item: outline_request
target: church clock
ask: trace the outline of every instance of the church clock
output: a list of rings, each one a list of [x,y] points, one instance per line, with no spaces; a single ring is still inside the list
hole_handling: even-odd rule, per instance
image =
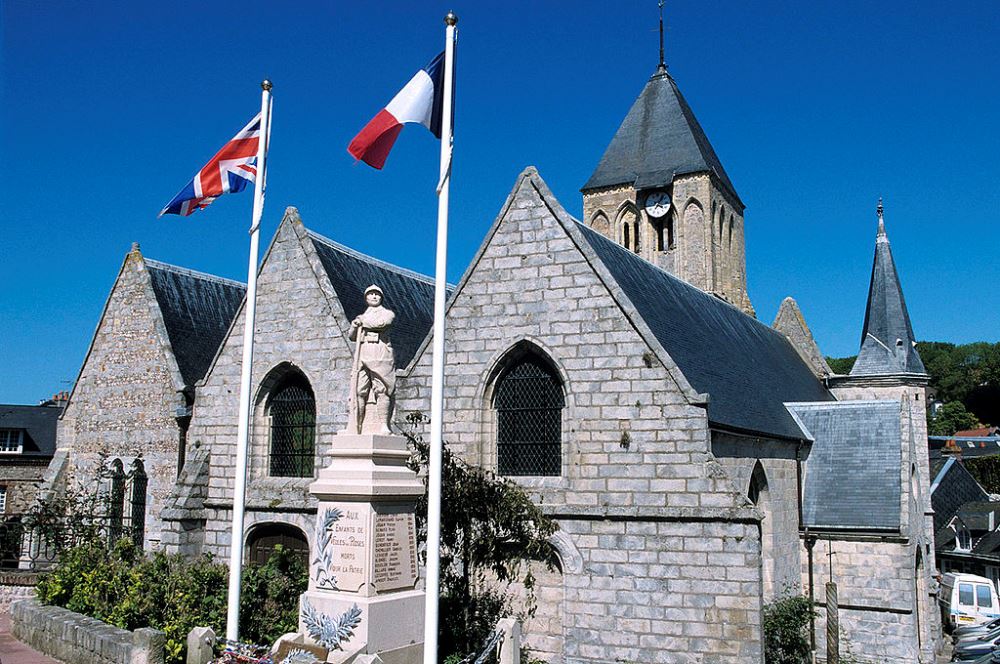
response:
[[[670,208],[671,203],[671,199],[668,193],[662,190],[650,192],[646,197],[645,202],[645,210],[650,217],[656,218],[660,218],[666,215]]]

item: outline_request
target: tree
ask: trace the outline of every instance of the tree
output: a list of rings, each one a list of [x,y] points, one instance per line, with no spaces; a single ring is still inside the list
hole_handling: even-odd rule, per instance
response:
[[[962,401],[951,401],[942,405],[928,423],[928,431],[930,435],[949,436],[959,431],[976,428],[982,426],[973,413],[969,413]]]
[[[835,374],[844,375],[849,374],[855,362],[857,356],[849,356],[851,357],[837,358],[827,357],[826,360],[831,369]]]
[[[801,595],[792,595],[775,601],[764,606],[762,626],[763,626],[765,659],[769,664],[805,664],[810,661],[811,653],[809,635],[810,618],[814,615],[809,598]]]
[[[519,613],[510,585],[521,582],[527,593],[519,618],[528,617],[534,613],[533,579],[529,563],[535,561],[554,569],[555,551],[549,539],[557,528],[556,523],[542,512],[519,486],[488,471],[465,463],[445,449],[443,453],[442,476],[442,505],[476,507],[442,510],[441,535],[441,589],[439,605],[439,651],[442,659],[455,654],[465,655],[478,649],[493,629],[499,618]],[[415,466],[426,470],[430,448],[415,436],[408,436],[415,451]],[[417,505],[418,538],[425,543],[427,499],[426,493]],[[411,421],[420,421],[422,416],[411,416]]]

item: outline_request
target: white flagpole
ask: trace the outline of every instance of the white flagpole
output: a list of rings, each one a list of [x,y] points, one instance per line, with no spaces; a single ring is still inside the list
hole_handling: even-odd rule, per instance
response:
[[[252,218],[246,299],[240,394],[238,431],[231,539],[230,571],[228,593],[227,631],[226,638],[232,641],[238,640],[239,632],[240,598],[243,552],[244,516],[247,470],[249,419],[254,334],[259,242],[259,227],[262,215],[266,185],[266,159],[270,132],[271,82],[266,79],[261,83],[262,97],[260,121]]]
[[[438,664],[437,652],[438,638],[438,606],[440,591],[440,547],[443,391],[444,372],[446,273],[448,207],[452,148],[452,122],[453,102],[454,51],[457,16],[450,11],[446,16],[446,44],[444,69],[441,140],[440,177],[438,188],[438,215],[435,284],[431,411],[430,455],[428,481],[429,495],[428,500],[427,569],[425,592],[425,612],[423,664]]]

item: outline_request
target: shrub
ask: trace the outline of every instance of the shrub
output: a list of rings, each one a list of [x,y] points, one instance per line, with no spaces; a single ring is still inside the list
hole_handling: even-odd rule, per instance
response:
[[[809,662],[811,653],[810,648],[809,631],[810,619],[814,614],[809,598],[801,595],[794,595],[773,601],[764,607],[763,622],[765,661],[769,664],[805,664]]]
[[[55,568],[40,578],[37,588],[38,599],[44,603],[57,605],[129,630],[150,626],[166,633],[166,662],[179,663],[184,661],[187,635],[195,626],[209,626],[220,635],[224,633],[227,610],[228,566],[214,562],[209,555],[190,560],[180,556],[156,553],[146,557],[129,539],[121,539],[111,550],[98,540],[91,540],[63,552]],[[299,595],[306,589],[308,579],[306,567],[297,557],[278,546],[265,565],[245,567],[242,579],[240,632],[244,640],[269,643],[296,627]]]

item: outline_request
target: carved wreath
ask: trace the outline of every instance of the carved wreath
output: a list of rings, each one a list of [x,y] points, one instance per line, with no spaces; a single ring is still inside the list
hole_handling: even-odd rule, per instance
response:
[[[341,519],[343,515],[342,511],[335,507],[326,509],[322,519],[318,522],[315,534],[315,539],[317,543],[317,553],[313,562],[316,566],[315,582],[317,588],[326,588],[337,591],[337,578],[329,572],[333,562],[331,546],[332,535],[331,530],[335,523]]]
[[[303,623],[309,636],[316,642],[330,650],[342,649],[342,643],[346,642],[353,634],[353,630],[360,624],[362,611],[356,604],[336,618],[318,612],[306,599],[302,599],[302,613]]]

